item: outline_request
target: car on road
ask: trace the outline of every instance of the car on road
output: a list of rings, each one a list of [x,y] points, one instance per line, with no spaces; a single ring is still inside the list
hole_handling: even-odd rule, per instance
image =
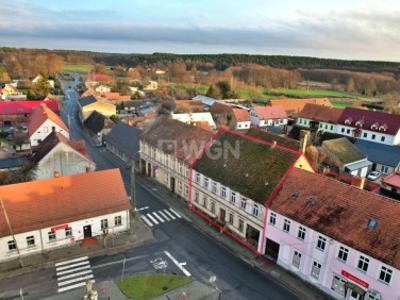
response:
[[[377,171],[373,171],[369,173],[367,177],[368,180],[374,181],[381,177],[381,172]]]

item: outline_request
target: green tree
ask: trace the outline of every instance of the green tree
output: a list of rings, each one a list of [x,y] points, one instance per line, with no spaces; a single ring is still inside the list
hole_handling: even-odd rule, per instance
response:
[[[46,97],[51,91],[51,89],[52,89],[50,84],[48,81],[47,77],[43,76],[32,86],[32,87],[28,92],[28,96],[26,96],[30,99],[42,99]]]
[[[222,99],[222,95],[220,89],[216,86],[213,83],[208,89],[206,95],[209,97],[217,99]]]

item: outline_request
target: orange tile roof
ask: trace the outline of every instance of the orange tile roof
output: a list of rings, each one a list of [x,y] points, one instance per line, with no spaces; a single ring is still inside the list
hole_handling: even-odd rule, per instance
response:
[[[110,92],[106,93],[103,93],[100,95],[110,101],[129,101],[131,100],[130,96],[124,96],[117,92]]]
[[[338,121],[340,117],[343,112],[343,109],[332,107],[322,105],[314,104],[307,103],[299,113],[298,115],[299,117],[308,119],[316,121],[325,122],[336,124]]]
[[[271,204],[271,210],[283,215],[357,250],[373,257],[400,270],[400,235],[396,229],[400,228],[400,202],[378,195],[321,175],[294,168]],[[375,219],[378,226],[374,229],[369,229],[368,224],[369,219]]]
[[[382,178],[381,182],[384,184],[385,184],[400,188],[400,172],[395,172],[383,178]]]
[[[111,169],[102,171],[85,173],[77,175],[28,182],[10,185],[0,186],[0,196],[2,199],[10,221],[14,233],[21,233],[85,219],[126,210],[130,208],[130,204],[119,169]],[[5,220],[4,210],[0,210],[0,237],[11,235]]]
[[[209,124],[208,121],[197,121],[196,123],[195,121],[193,125],[195,126],[211,132],[212,130],[212,129]]]
[[[322,105],[332,107],[332,105],[329,99],[327,98],[311,98],[307,99],[284,99],[270,100],[271,106],[283,106],[283,107],[288,114],[296,113],[294,114],[296,114],[300,112],[304,107],[307,103]]]
[[[276,105],[278,106],[254,106],[254,109],[259,119],[264,120],[283,119],[287,118],[287,115],[285,110],[282,106]]]
[[[54,123],[62,128],[66,131],[69,132],[68,128],[62,120],[60,116],[59,116],[46,106],[47,105],[42,104],[32,113],[29,120],[28,127],[29,136],[30,136],[35,133],[38,128],[48,119],[49,119]]]
[[[250,121],[250,115],[248,111],[244,109],[233,108],[232,110],[234,114],[235,118],[237,122],[245,122]]]

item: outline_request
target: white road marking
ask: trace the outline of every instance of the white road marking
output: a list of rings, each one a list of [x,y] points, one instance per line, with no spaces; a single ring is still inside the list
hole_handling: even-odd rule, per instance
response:
[[[59,276],[71,273],[78,271],[84,270],[86,269],[90,269],[90,265],[88,263],[87,265],[80,267],[72,269],[69,269],[65,271],[57,272],[56,275]]]
[[[57,267],[65,265],[76,262],[84,260],[87,260],[88,258],[88,256],[86,256],[78,258],[65,261],[60,262],[55,264],[56,268]]]
[[[181,218],[180,214],[179,214],[172,208],[170,208],[170,212],[171,211],[179,218]]]
[[[69,265],[56,268],[57,271],[60,271],[68,269],[75,267],[89,264],[89,261],[83,261],[85,262],[81,262]]]
[[[145,210],[149,208],[149,206],[144,206],[146,207],[136,208],[135,207],[135,211],[141,211]]]
[[[175,219],[176,219],[174,215],[173,215],[166,209],[163,210],[170,218]]]
[[[83,271],[76,273],[63,276],[56,278],[60,281],[62,281],[66,279],[73,278],[77,276],[79,276],[87,274],[91,274],[92,272],[92,270],[86,270],[84,271]]]
[[[161,223],[164,223],[166,221],[162,219],[156,212],[152,212],[153,215],[159,220],[160,220]]]
[[[140,256],[132,257],[115,261],[110,262],[97,265],[95,265],[91,268],[94,269],[105,267],[112,265],[121,263],[135,260],[140,259],[146,258],[150,255],[144,255]]]
[[[154,225],[158,225],[160,223],[150,214],[146,214],[146,218],[147,217],[154,223],[156,224]]]
[[[191,273],[183,266],[186,265],[186,262],[180,263],[167,251],[164,251],[165,255],[169,258],[170,258],[173,263],[186,275],[184,276],[190,277],[191,275]]]
[[[153,227],[153,225],[143,214],[141,217],[145,222],[148,226]]]
[[[91,279],[93,278],[93,274],[88,275],[84,276],[83,276],[68,280],[67,281],[59,282],[58,285],[60,287],[73,283],[81,281],[85,282],[86,280]]]
[[[58,289],[58,293],[62,293],[62,292],[78,288],[79,287],[85,286],[86,284],[86,282],[82,282],[69,286],[61,288]],[[91,280],[92,283],[95,283],[95,280]]]
[[[157,212],[161,214],[159,215],[161,215],[168,221],[172,220],[165,214],[161,211]]]

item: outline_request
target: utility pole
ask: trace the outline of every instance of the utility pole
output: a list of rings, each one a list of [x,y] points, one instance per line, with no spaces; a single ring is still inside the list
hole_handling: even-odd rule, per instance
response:
[[[0,202],[2,209],[4,213],[5,219],[8,226],[10,232],[12,236],[14,243],[15,244],[18,255],[18,259],[20,264],[20,267],[24,267],[24,266],[20,253],[19,248],[12,229],[11,223],[10,223],[8,215],[4,205],[3,200],[4,199],[0,198]]]
[[[131,161],[131,201],[133,208],[134,209],[135,209],[136,197],[135,177],[135,161],[133,158]]]

